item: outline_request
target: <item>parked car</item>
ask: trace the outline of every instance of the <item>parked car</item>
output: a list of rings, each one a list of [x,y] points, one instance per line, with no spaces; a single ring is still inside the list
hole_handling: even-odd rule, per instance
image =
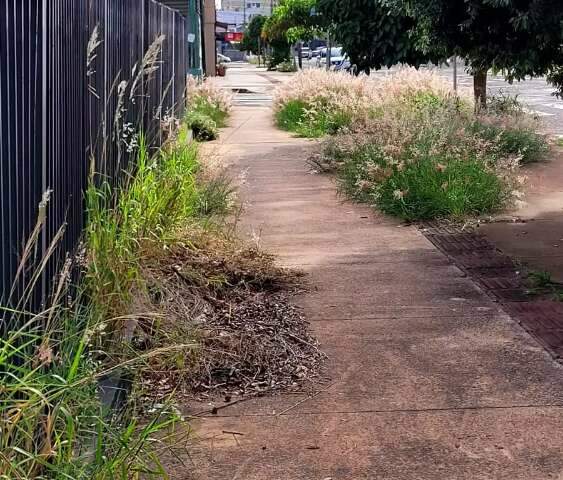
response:
[[[310,51],[309,47],[302,47],[301,50],[301,58],[310,58]]]
[[[352,65],[348,57],[344,56],[343,60],[339,63],[335,65],[334,65],[333,69],[336,71],[342,71],[351,72],[352,70]]]
[[[309,59],[311,60],[313,59],[317,59],[321,54],[322,49],[326,47],[319,47],[310,51]]]
[[[231,61],[231,59],[223,54],[217,53],[217,63],[230,63]]]
[[[333,69],[337,65],[343,62],[345,58],[345,55],[343,51],[342,47],[332,47],[330,51],[330,68]],[[327,62],[326,58],[327,58],[328,49],[324,48],[320,55],[317,59],[317,66],[322,67],[326,66]]]
[[[326,47],[322,47],[317,50],[317,55],[315,56],[316,60],[317,67],[320,67],[323,63],[323,59],[326,59],[326,55],[327,49]]]

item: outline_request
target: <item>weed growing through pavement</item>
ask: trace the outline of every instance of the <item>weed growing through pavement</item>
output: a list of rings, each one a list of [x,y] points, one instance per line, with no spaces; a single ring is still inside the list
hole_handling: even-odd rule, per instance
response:
[[[294,82],[289,82],[278,90],[274,103],[275,116],[280,127],[307,136],[332,135],[323,139],[320,152],[310,159],[316,171],[335,171],[342,191],[356,200],[369,203],[388,213],[409,221],[449,217],[458,218],[491,213],[518,199],[522,179],[518,170],[520,165],[544,159],[548,151],[546,140],[537,133],[537,121],[527,114],[517,100],[507,97],[494,97],[486,114],[475,114],[471,96],[463,92],[453,92],[447,82],[433,73],[406,69],[382,79],[350,76],[342,73],[315,71],[298,74]]]
[[[543,296],[547,296],[556,301],[563,301],[563,284],[553,281],[551,273],[544,271],[536,271],[532,270],[528,274],[527,278],[530,285],[528,290],[528,294],[535,296],[539,295]]]

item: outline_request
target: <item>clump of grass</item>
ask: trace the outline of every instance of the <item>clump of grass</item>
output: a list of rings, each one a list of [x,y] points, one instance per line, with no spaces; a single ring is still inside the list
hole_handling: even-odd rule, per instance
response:
[[[211,141],[217,139],[219,135],[219,131],[217,123],[211,116],[196,110],[187,112],[185,118],[186,124],[192,130],[195,141]]]
[[[279,110],[275,112],[276,123],[281,129],[289,131],[296,131],[299,127],[305,121],[306,115],[307,103],[302,100],[295,99],[297,100],[290,100],[286,103]]]
[[[275,113],[277,125],[282,129],[294,132],[301,136],[309,138],[315,138],[330,134],[334,134],[350,124],[350,117],[345,111],[338,111],[334,112],[326,111],[312,112],[309,108],[308,104],[301,100],[291,100]]]
[[[117,192],[106,181],[97,186],[92,182],[86,194],[88,218],[86,237],[89,255],[86,279],[90,290],[90,294],[97,305],[104,305],[107,309],[104,314],[118,316],[128,312],[123,311],[130,300],[130,294],[139,280],[140,252],[149,245],[159,248],[175,238],[177,230],[192,222],[198,222],[228,213],[234,191],[229,179],[220,172],[207,173],[202,167],[199,160],[197,143],[185,140],[185,128],[181,129],[179,141],[171,141],[151,156],[141,134],[134,169]]]
[[[550,272],[544,271],[535,271],[531,270],[528,274],[527,280],[530,285],[528,292],[531,295],[541,295],[550,297],[553,301],[563,301],[563,285],[554,281]]]
[[[355,149],[351,156],[346,158],[338,172],[341,187],[348,195],[357,200],[377,205],[383,212],[394,215],[409,221],[445,217],[462,217],[469,214],[475,215],[486,212],[494,211],[504,201],[507,194],[506,187],[498,177],[477,158],[469,158],[461,159],[450,155],[423,153],[413,162],[403,160],[391,163],[382,148],[374,145],[367,144]]]
[[[377,92],[372,88],[372,83],[364,77],[354,77],[342,72],[329,72],[312,69],[300,72],[292,78],[291,82],[283,85],[276,90],[274,97],[274,110],[277,124],[282,128],[306,137],[318,137],[335,133],[343,127],[348,126],[352,120],[360,117],[367,116],[376,102]]]
[[[197,141],[209,141],[218,138],[219,128],[226,126],[226,121],[232,106],[232,96],[226,91],[218,86],[212,79],[208,79],[202,82],[198,82],[195,78],[191,78],[188,82],[187,93],[188,98],[186,114],[184,120],[187,127],[193,129],[194,137]]]
[[[14,479],[63,479],[92,478],[98,480],[129,479],[134,472],[165,478],[166,474],[158,459],[158,449],[168,448],[164,440],[180,418],[172,409],[162,409],[151,419],[144,421],[136,418],[130,406],[126,404],[118,411],[110,411],[110,405],[102,403],[99,390],[99,380],[118,369],[133,368],[138,359],[130,359],[115,363],[107,362],[107,344],[105,351],[95,346],[95,338],[104,334],[106,323],[81,286],[71,287],[71,262],[67,262],[60,273],[58,283],[54,286],[49,305],[43,310],[35,313],[0,306],[1,316],[11,320],[0,341],[0,477]]]
[[[487,121],[476,119],[469,127],[469,132],[493,144],[499,156],[503,157],[510,156],[515,156],[519,157],[522,164],[527,164],[539,161],[544,159],[549,150],[548,145],[544,138],[531,129],[524,127],[503,127]]]

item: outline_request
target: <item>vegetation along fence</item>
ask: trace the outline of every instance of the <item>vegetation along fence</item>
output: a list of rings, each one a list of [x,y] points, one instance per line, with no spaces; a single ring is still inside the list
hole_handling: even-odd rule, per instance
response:
[[[0,236],[2,243],[0,254],[0,304],[12,303],[17,294],[29,287],[33,275],[32,271],[56,242],[56,253],[49,262],[33,295],[36,303],[48,295],[53,278],[62,258],[77,247],[84,226],[85,216],[84,193],[92,170],[114,181],[128,164],[138,133],[142,131],[153,144],[159,143],[162,122],[183,107],[188,66],[187,20],[177,12],[151,0],[0,0]],[[27,241],[36,232],[37,243],[23,255]],[[38,220],[43,222],[42,228],[36,228]]]

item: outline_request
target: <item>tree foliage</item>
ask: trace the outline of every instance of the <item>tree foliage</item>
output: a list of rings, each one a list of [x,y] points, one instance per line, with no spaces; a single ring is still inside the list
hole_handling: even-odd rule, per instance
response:
[[[457,55],[464,59],[472,73],[481,75],[489,69],[501,72],[510,81],[523,79],[529,76],[537,76],[549,74],[558,88],[563,90],[563,83],[557,73],[557,67],[563,65],[563,1],[559,0],[387,0],[389,5],[398,13],[407,16],[415,23],[411,34],[419,50],[445,56]]]
[[[429,60],[438,63],[455,54],[464,59],[470,70],[478,79],[480,92],[484,92],[487,70],[501,71],[509,81],[520,80],[528,76],[547,75],[563,94],[563,0],[317,0],[319,11],[332,26],[337,41],[341,43],[353,62],[362,70],[404,63],[416,66]]]
[[[331,25],[331,32],[337,42],[341,44],[353,63],[361,71],[369,72],[370,68],[379,69],[383,67],[390,67],[399,63],[405,63],[416,66],[429,60],[434,51],[424,52],[416,49],[411,36],[411,32],[415,26],[413,20],[392,7],[384,0],[317,0],[318,9],[327,24]]]
[[[262,30],[267,20],[267,17],[261,15],[257,15],[252,18],[247,27],[242,41],[240,45],[240,50],[250,52],[254,54],[258,54],[260,50],[260,41],[262,33]]]
[[[263,33],[264,37],[269,40],[284,39],[291,43],[301,40],[306,40],[314,37],[320,28],[320,22],[321,18],[311,14],[316,5],[316,0],[282,0],[264,26]]]
[[[508,79],[522,79],[529,75],[545,74],[558,61],[563,60],[561,45],[563,38],[563,2],[554,0],[392,0],[400,6],[400,10],[413,19],[416,26],[416,36],[419,41],[419,47],[434,49],[438,48],[449,55],[454,53],[467,60],[473,70],[481,70],[491,68],[505,71]]]

